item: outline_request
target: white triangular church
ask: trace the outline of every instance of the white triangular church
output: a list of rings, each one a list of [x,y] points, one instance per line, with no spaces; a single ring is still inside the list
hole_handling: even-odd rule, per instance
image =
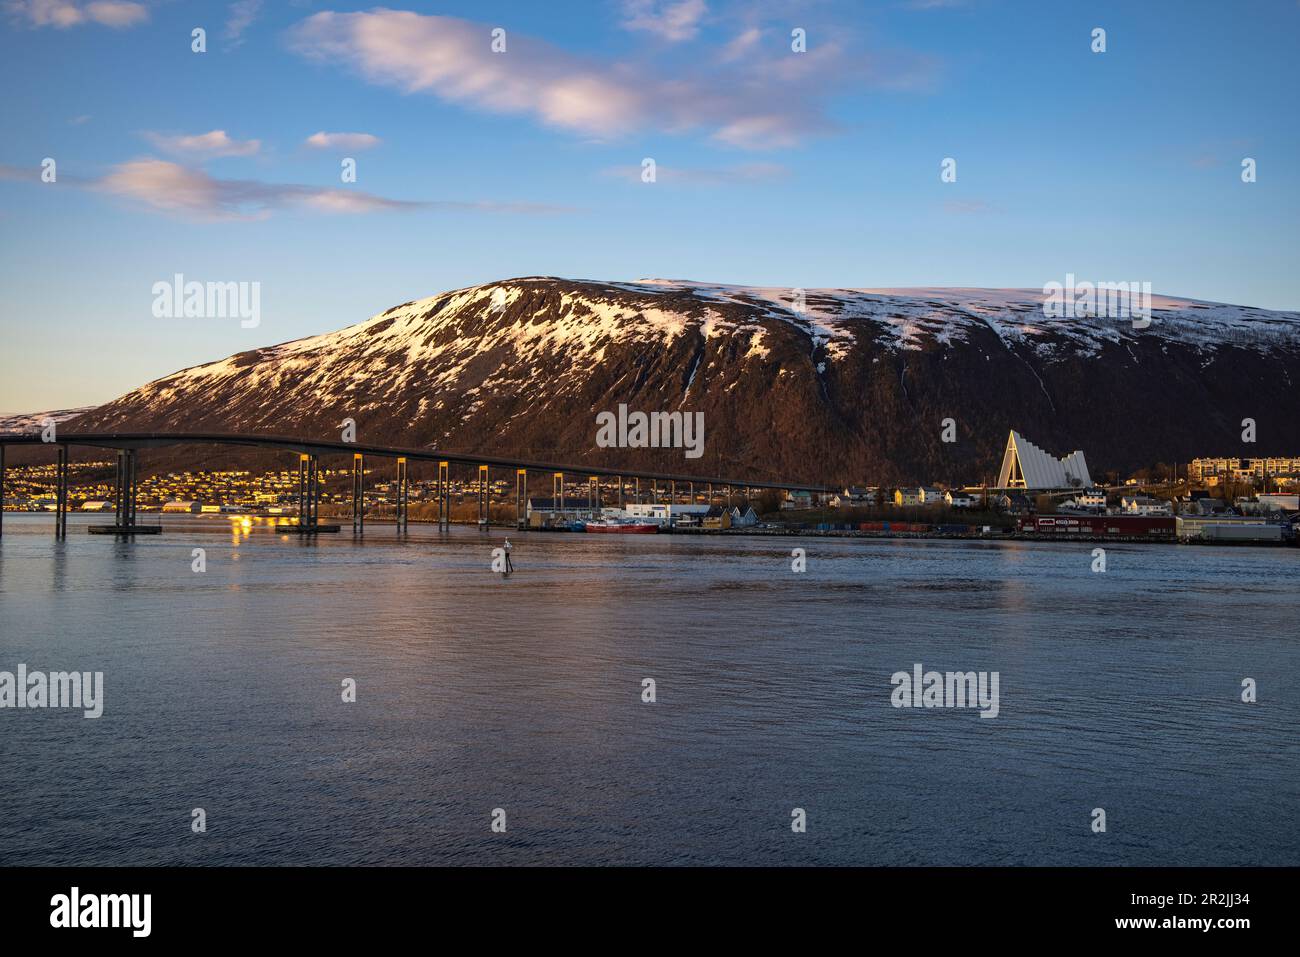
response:
[[[1059,459],[1042,450],[1013,430],[1009,435],[997,486],[1004,489],[1022,489],[1030,491],[1048,491],[1090,487],[1092,483],[1083,452],[1075,451]]]

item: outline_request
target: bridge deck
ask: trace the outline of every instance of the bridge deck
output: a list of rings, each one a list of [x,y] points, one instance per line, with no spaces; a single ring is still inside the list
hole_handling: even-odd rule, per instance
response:
[[[404,448],[285,436],[249,435],[234,433],[186,433],[151,432],[147,433],[58,433],[54,443],[45,443],[39,433],[0,433],[0,447],[33,445],[78,446],[118,449],[160,448],[186,444],[223,445],[275,449],[312,455],[339,454],[386,458],[405,458],[411,461],[446,462],[472,466],[525,469],[531,472],[560,472],[612,478],[622,477],[662,481],[728,485],[741,488],[791,490],[818,492],[831,491],[826,486],[732,477],[656,472],[549,462],[422,448]]]

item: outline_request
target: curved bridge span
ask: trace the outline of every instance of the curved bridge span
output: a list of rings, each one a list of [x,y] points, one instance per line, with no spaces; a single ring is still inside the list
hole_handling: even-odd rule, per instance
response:
[[[599,509],[601,480],[617,480],[620,506],[628,479],[634,482],[639,497],[641,480],[651,482],[653,501],[659,501],[659,483],[666,483],[671,502],[676,500],[678,484],[688,485],[693,502],[696,484],[708,486],[711,499],[714,485],[724,488],[729,499],[734,490],[827,491],[824,486],[735,477],[644,471],[559,463],[439,449],[398,447],[288,436],[218,432],[56,433],[53,441],[46,441],[40,433],[0,433],[0,504],[4,497],[4,451],[7,446],[51,446],[57,452],[56,489],[56,536],[65,537],[68,502],[68,451],[71,446],[110,449],[117,451],[117,475],[115,485],[115,525],[100,530],[129,534],[136,531],[137,451],[185,445],[211,445],[254,448],[295,453],[299,459],[298,527],[300,531],[337,530],[337,526],[321,526],[318,520],[320,490],[318,458],[327,455],[350,455],[353,463],[353,498],[352,519],[354,530],[363,531],[365,514],[364,459],[393,459],[397,467],[396,518],[399,530],[406,527],[409,486],[408,465],[412,462],[436,463],[438,470],[437,490],[440,525],[450,521],[449,470],[452,465],[476,468],[478,477],[480,521],[485,518],[488,502],[487,484],[491,470],[512,469],[516,478],[516,520],[525,514],[528,474],[551,473],[556,498],[562,500],[565,474],[588,476],[590,505]],[[0,507],[0,535],[3,529],[3,511]]]

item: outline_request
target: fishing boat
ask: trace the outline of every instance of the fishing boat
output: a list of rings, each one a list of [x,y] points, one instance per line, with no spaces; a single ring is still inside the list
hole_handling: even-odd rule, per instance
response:
[[[588,521],[584,523],[585,531],[589,533],[655,534],[658,530],[658,524],[653,522],[630,520],[607,519],[599,522]]]

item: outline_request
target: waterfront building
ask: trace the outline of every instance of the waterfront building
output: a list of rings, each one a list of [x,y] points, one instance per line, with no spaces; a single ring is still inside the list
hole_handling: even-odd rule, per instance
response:
[[[594,518],[586,497],[566,496],[558,502],[553,498],[528,498],[526,505],[526,517],[530,527],[567,523],[582,520],[590,520]]]
[[[687,525],[698,525],[710,511],[711,506],[703,504],[654,503],[631,503],[623,509],[626,517],[652,521],[662,526]]]
[[[714,505],[698,519],[701,527],[720,530],[724,530],[732,527],[732,511],[720,505]]]
[[[1204,517],[1200,516],[1177,516],[1176,521],[1177,535],[1180,540],[1197,540],[1231,542],[1252,542],[1256,543],[1279,542],[1283,537],[1283,527],[1280,523],[1267,521],[1262,518],[1227,516]]]

